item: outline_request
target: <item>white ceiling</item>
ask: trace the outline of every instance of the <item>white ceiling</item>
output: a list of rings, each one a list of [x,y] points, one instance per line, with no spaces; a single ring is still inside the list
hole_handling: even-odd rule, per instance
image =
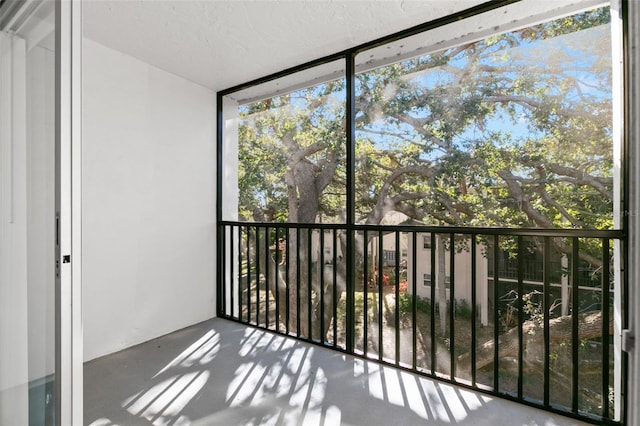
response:
[[[99,43],[140,59],[155,66],[217,91],[337,52],[433,19],[453,13],[483,2],[483,0],[298,0],[214,0],[204,1],[182,0],[165,1],[155,0],[91,0],[83,2],[83,26],[85,36]]]

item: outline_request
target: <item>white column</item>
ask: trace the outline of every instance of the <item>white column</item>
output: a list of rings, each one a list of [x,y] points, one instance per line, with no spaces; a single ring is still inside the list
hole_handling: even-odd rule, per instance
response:
[[[223,203],[222,220],[237,221],[239,204],[238,170],[239,136],[239,121],[238,102],[226,95],[223,99],[223,144],[222,148],[223,158],[221,175],[222,179],[222,195]],[[226,291],[225,305],[230,308],[231,298],[231,291],[236,290],[233,311],[237,313],[240,305],[237,295],[237,289],[239,288],[241,271],[238,262],[238,244],[240,236],[237,227],[233,236],[234,246],[232,259],[224,259],[223,261],[228,262],[225,271],[224,283]],[[225,242],[225,253],[231,253],[231,239],[228,235]],[[232,277],[229,266],[230,262],[234,265]]]

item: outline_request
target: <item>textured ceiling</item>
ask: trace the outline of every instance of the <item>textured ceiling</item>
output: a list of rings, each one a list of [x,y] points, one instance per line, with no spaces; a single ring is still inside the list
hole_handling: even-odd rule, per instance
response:
[[[124,0],[106,1],[90,0],[83,3],[83,25],[85,37],[212,89],[216,91],[355,46],[374,39],[482,3],[484,0],[384,0],[370,1],[348,0],[247,1],[243,0],[194,1],[188,0],[161,1],[157,0]]]

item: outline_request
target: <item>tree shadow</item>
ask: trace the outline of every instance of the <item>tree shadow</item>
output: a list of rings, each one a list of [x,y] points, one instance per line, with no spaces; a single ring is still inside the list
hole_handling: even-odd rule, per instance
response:
[[[538,410],[501,400],[413,374],[286,337],[221,319],[214,319],[112,355],[87,363],[85,367],[85,424],[100,425],[172,425],[311,424],[332,425],[431,424],[504,424],[504,409],[513,411],[512,419],[529,419],[517,424],[531,424]],[[548,418],[549,414],[539,411],[537,422]]]

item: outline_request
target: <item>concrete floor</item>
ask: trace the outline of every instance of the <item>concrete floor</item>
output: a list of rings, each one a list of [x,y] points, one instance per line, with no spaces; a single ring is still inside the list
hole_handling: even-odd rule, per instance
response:
[[[97,425],[291,425],[438,425],[451,424],[479,426],[484,425],[580,425],[577,421],[497,398],[492,397],[349,356],[330,350],[221,319],[213,319],[85,364],[84,374],[85,424]]]

